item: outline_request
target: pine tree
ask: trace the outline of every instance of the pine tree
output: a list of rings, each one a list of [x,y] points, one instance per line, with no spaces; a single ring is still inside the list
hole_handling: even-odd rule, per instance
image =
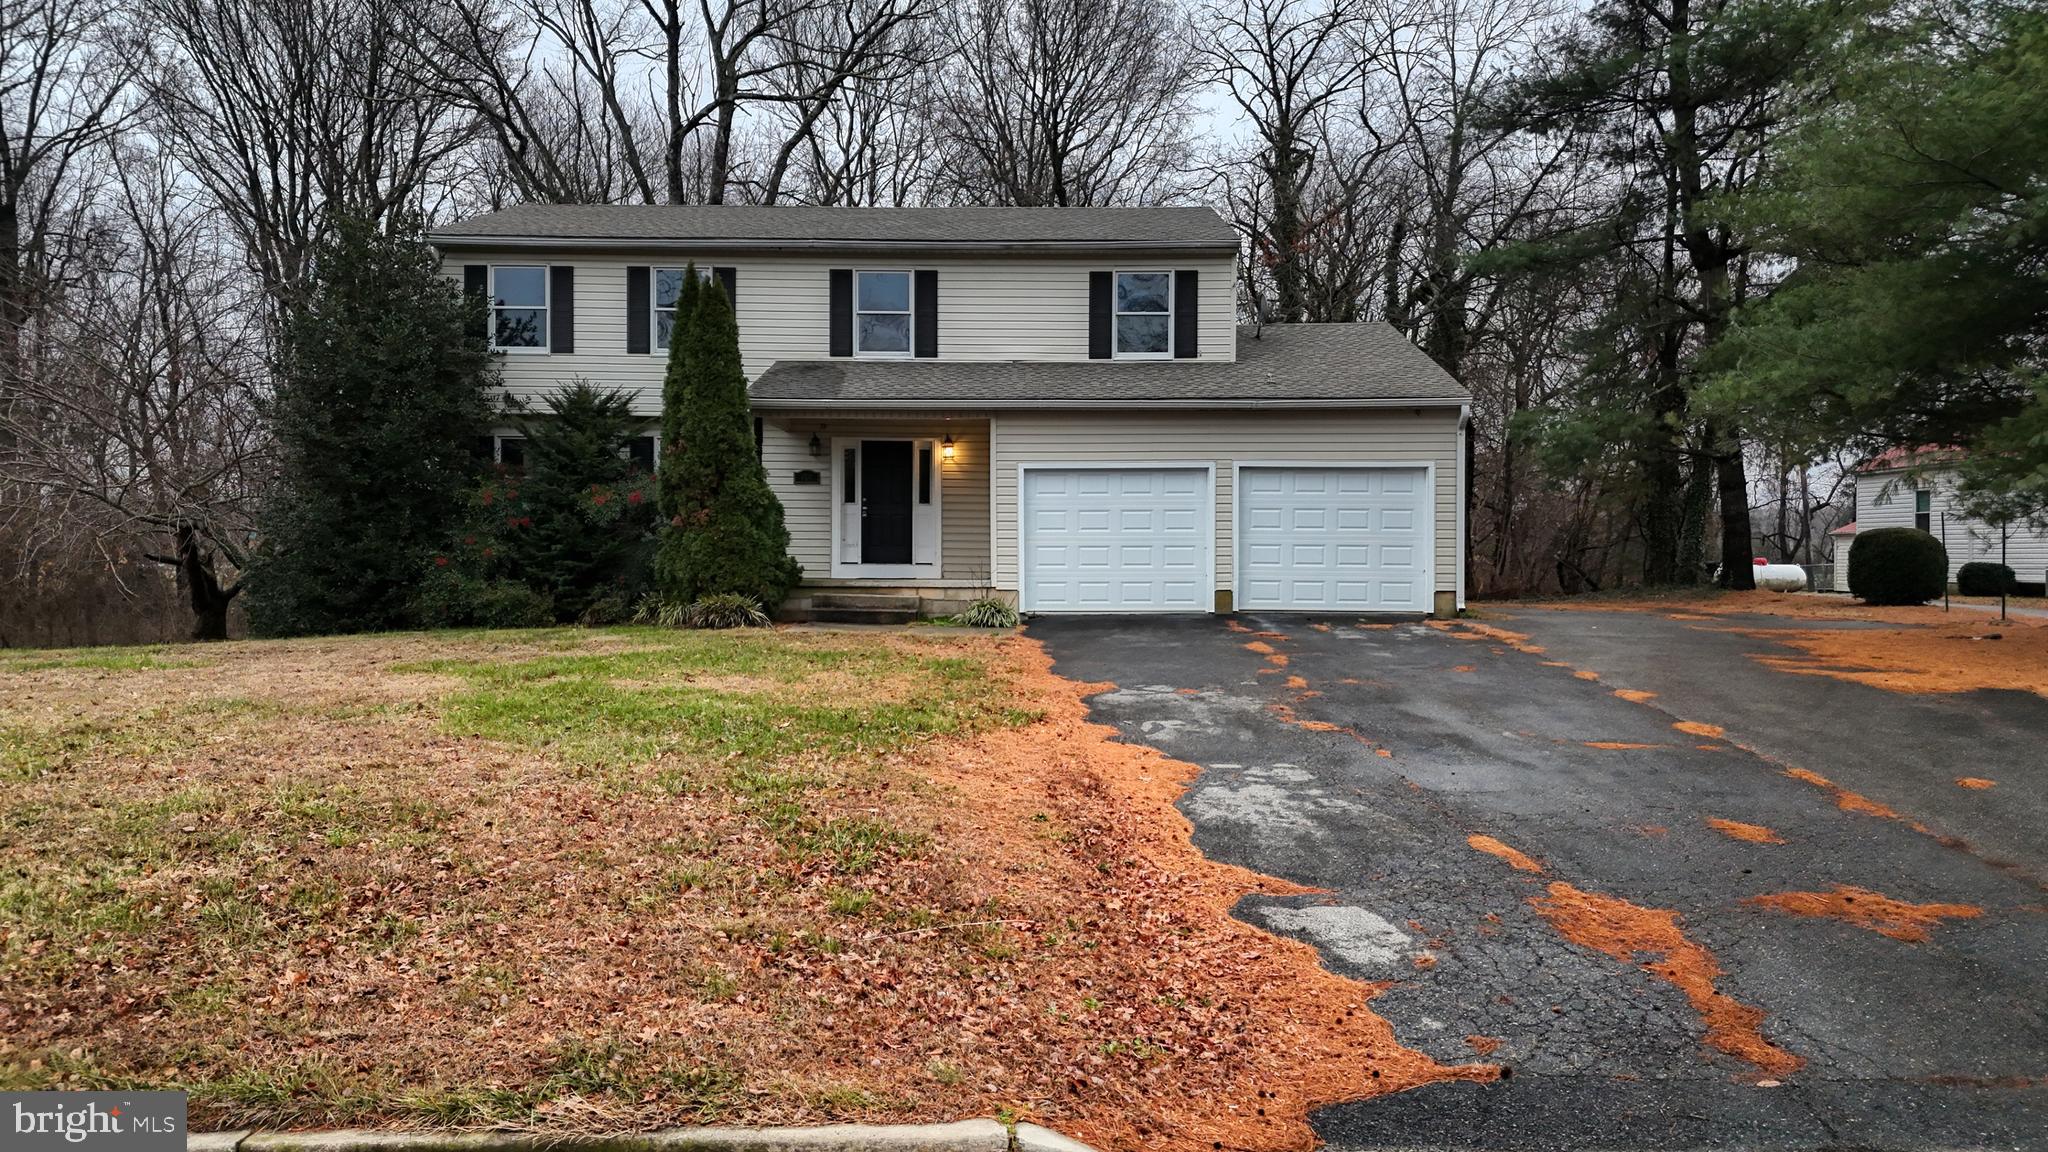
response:
[[[257,553],[248,580],[250,630],[267,635],[361,631],[406,625],[409,594],[463,515],[463,492],[478,473],[472,445],[488,428],[497,377],[481,328],[483,302],[467,299],[441,271],[439,258],[412,221],[387,234],[363,221],[344,220],[318,254],[317,277],[304,308],[289,319],[271,412],[279,465],[278,480],[260,515]]]
[[[1744,429],[1728,413],[1699,406],[1700,353],[1724,337],[1737,304],[1763,287],[1752,235],[1729,218],[1724,204],[1759,180],[1788,117],[1825,99],[1825,77],[1815,67],[1879,0],[1595,0],[1580,20],[1549,45],[1543,70],[1515,86],[1501,114],[1526,130],[1574,137],[1620,184],[1609,211],[1575,235],[1549,246],[1548,259],[1599,262],[1615,269],[1620,288],[1587,333],[1591,356],[1578,408],[1547,413],[1530,422],[1555,457],[1622,455],[1634,465],[1648,583],[1690,582],[1695,575],[1697,517],[1711,482],[1720,504],[1723,585],[1753,588]]]
[[[2048,361],[2040,335],[2048,325],[2048,71],[2048,16],[2038,5],[1995,0],[1926,5],[1853,40],[1843,52],[1835,101],[1800,122],[1768,184],[1739,207],[1755,220],[1769,247],[1796,262],[1798,272],[1769,299],[1744,308],[1716,362],[1723,371],[1709,398],[1764,426],[1775,439],[1815,453],[1950,444],[1967,450],[1963,481],[1972,511],[1995,523],[2048,519]]]
[[[672,368],[681,358],[682,410],[671,456],[663,466],[663,506],[669,512],[658,568],[658,579],[666,595],[687,602],[710,594],[733,593],[755,597],[768,611],[778,607],[802,571],[788,554],[789,540],[782,511],[754,449],[749,408],[734,319],[722,286],[709,281],[701,285],[685,331],[680,311],[672,344],[686,345],[671,355]]]
[[[526,422],[526,470],[519,482],[521,526],[500,532],[512,575],[552,598],[558,619],[567,622],[583,621],[594,605],[613,600],[622,609],[644,577],[647,544],[652,540],[655,507],[643,498],[630,462],[621,454],[641,423],[631,415],[629,395],[579,380],[548,396],[549,417]],[[622,614],[611,610],[595,619]]]

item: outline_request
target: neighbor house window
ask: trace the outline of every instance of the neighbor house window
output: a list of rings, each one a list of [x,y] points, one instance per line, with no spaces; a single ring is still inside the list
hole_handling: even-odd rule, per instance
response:
[[[1145,358],[1170,356],[1172,274],[1162,272],[1120,272],[1115,275],[1114,308],[1115,354],[1120,357]]]
[[[492,266],[490,270],[490,292],[493,309],[493,346],[498,349],[547,351],[548,345],[548,276],[546,266]]]
[[[860,271],[855,273],[855,350],[857,354],[910,356],[912,349],[911,276],[909,272],[885,271]]]
[[[1922,489],[1915,492],[1915,500],[1914,523],[1916,528],[1924,532],[1931,532],[1932,528],[1931,490]]]
[[[498,439],[498,454],[500,466],[509,469],[524,469],[526,440],[522,437],[505,436]]]

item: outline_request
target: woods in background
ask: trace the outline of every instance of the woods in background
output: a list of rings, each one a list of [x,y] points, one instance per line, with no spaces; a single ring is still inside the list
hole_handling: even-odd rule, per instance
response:
[[[1970,477],[1978,498],[2027,515],[2048,504],[2042,398],[2048,33],[2037,5],[1993,0],[1015,0],[12,0],[0,15],[0,644],[103,642],[217,632],[256,545],[254,513],[280,467],[272,399],[313,286],[315,256],[347,220],[387,234],[521,201],[869,205],[1210,203],[1243,233],[1240,314],[1249,323],[1388,321],[1474,392],[1468,588],[1478,596],[1665,583],[1747,579],[1751,554],[1806,561],[1849,499],[1842,466],[1864,450],[1932,442],[1982,448]]]

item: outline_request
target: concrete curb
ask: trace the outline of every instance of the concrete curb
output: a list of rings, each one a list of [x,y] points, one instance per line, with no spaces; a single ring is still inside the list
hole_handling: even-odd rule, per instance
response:
[[[350,1130],[295,1132],[230,1131],[188,1134],[186,1152],[548,1152],[553,1149],[568,1152],[1095,1152],[1090,1147],[1035,1124],[1017,1124],[1014,1130],[991,1118],[928,1125],[841,1125],[777,1128],[683,1128],[613,1135],[588,1135],[521,1132],[457,1132]]]

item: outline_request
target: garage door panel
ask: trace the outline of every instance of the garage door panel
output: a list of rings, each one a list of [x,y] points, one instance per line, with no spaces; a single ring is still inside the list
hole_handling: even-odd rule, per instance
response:
[[[1240,606],[1252,608],[1352,611],[1427,611],[1426,527],[1430,497],[1423,468],[1301,467],[1252,467],[1240,470]]]
[[[1023,485],[1024,521],[1033,537],[1022,550],[1027,559],[1024,581],[1027,608],[1034,611],[1206,611],[1210,572],[1208,524],[1215,511],[1206,469],[1027,469]]]

